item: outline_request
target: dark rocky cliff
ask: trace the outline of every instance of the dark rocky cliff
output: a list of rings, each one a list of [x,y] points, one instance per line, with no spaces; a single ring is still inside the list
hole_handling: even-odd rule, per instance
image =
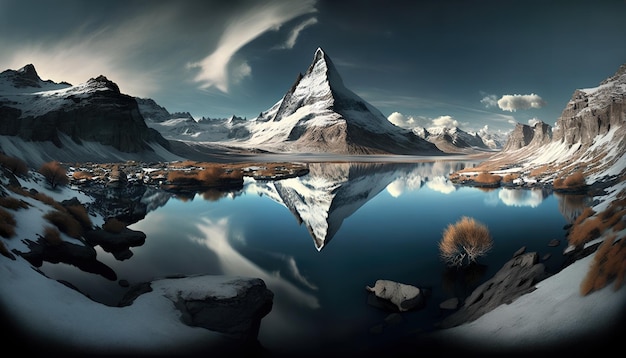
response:
[[[72,87],[68,84],[64,88],[41,92],[10,94],[0,97],[0,135],[17,136],[28,141],[50,141],[59,147],[63,146],[58,133],[64,133],[77,143],[84,141],[91,141],[111,146],[123,152],[134,153],[146,150],[152,150],[148,143],[155,142],[168,149],[170,144],[156,131],[147,127],[138,107],[135,98],[121,93],[117,85],[103,76],[91,79],[84,84]],[[4,78],[10,78],[14,86],[39,88],[52,82],[41,81],[32,66],[27,66],[17,71],[4,71]],[[40,108],[32,112],[31,108]]]

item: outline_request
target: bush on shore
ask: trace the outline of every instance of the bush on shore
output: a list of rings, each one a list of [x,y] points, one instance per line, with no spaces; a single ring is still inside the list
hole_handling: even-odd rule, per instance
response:
[[[485,225],[478,222],[475,219],[463,216],[460,220],[453,224],[449,224],[444,231],[442,239],[439,243],[440,255],[443,260],[450,266],[462,266],[476,261],[478,257],[485,255],[492,248],[493,242],[492,238],[488,229]]]

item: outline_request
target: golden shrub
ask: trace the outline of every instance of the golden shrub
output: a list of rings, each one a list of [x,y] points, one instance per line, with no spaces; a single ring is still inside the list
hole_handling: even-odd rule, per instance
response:
[[[472,218],[467,217],[463,217],[454,224],[449,224],[444,231],[443,236],[439,244],[440,255],[442,259],[452,266],[460,266],[476,261],[478,257],[485,255],[492,248],[493,240],[487,227]]]
[[[60,185],[65,185],[69,183],[69,180],[67,176],[67,172],[65,168],[57,161],[53,161],[42,164],[42,165],[39,169],[39,173],[41,173],[53,189]]]

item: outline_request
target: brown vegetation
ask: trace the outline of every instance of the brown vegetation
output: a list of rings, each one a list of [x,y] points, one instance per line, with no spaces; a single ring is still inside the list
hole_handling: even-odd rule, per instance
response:
[[[0,207],[0,236],[7,238],[13,237],[15,235],[15,231],[16,221],[13,215],[8,211]]]
[[[79,222],[70,214],[66,212],[63,212],[56,210],[47,213],[42,217],[53,224],[62,232],[73,238],[80,238],[83,233],[83,228]]]
[[[6,257],[12,257],[11,253],[10,252],[4,243],[4,241],[0,240],[0,254],[1,254]]]
[[[519,173],[508,173],[510,174],[506,174],[502,179],[502,182],[507,183],[511,183],[515,180],[521,177]]]
[[[501,176],[489,173],[490,172],[481,172],[473,179],[476,183],[492,185],[498,184],[501,182],[502,178]]]
[[[590,241],[599,237],[610,228],[615,232],[620,231],[626,224],[626,199],[620,199],[612,202],[607,209],[600,213],[596,213],[590,208],[586,208],[577,219],[573,223],[568,236],[568,241],[571,246],[581,246]]]
[[[86,180],[90,180],[94,177],[93,176],[90,172],[84,171],[77,171],[72,174],[73,179],[77,180],[88,179]]]
[[[28,204],[25,202],[16,198],[8,196],[9,197],[0,197],[0,206],[9,209],[15,210],[24,209],[28,208]]]
[[[55,246],[60,245],[63,241],[60,234],[59,230],[55,227],[50,226],[46,226],[44,229],[43,239],[49,244],[53,246]]]
[[[110,218],[102,225],[102,229],[108,232],[115,233],[119,233],[123,231],[126,227],[127,225],[123,222],[120,220],[116,218]]]
[[[20,176],[25,176],[28,172],[28,167],[26,163],[22,160],[18,158],[8,156],[4,154],[0,153],[0,165],[9,170],[12,174]]]
[[[90,217],[85,208],[82,204],[77,204],[75,205],[71,205],[66,207],[67,211],[80,223],[85,230],[91,229],[93,225]]]
[[[607,236],[599,247],[594,257],[588,273],[581,283],[580,288],[580,293],[584,296],[589,294],[604,287],[614,279],[614,290],[619,289],[623,284],[626,273],[626,239],[622,238],[616,241],[616,234]]]
[[[475,262],[479,256],[486,254],[492,247],[493,241],[487,227],[472,218],[467,217],[463,217],[454,224],[450,224],[444,231],[442,239],[439,243],[440,254],[443,260],[447,262],[450,266],[461,266],[467,263]]]
[[[52,188],[55,188],[60,185],[65,185],[69,183],[69,180],[67,176],[67,172],[65,168],[57,161],[51,161],[43,164],[39,169],[39,173],[41,173]]]
[[[556,178],[553,183],[554,189],[567,190],[578,190],[584,188],[586,185],[585,179],[583,174],[580,170],[573,173],[565,178]]]

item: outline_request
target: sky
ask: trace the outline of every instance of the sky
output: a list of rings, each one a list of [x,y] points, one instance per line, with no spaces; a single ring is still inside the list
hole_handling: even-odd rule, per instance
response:
[[[335,64],[346,86],[377,108],[396,125],[407,127],[457,126],[467,131],[509,132],[518,123],[532,124],[539,119],[553,126],[576,89],[596,86],[626,62],[626,27],[623,23],[626,13],[626,0],[521,1],[503,0],[466,1],[282,0],[203,0],[173,1],[113,0],[105,2],[74,0],[0,0],[0,71],[33,64],[42,79],[79,84],[101,74],[118,84],[122,92],[136,97],[151,98],[170,112],[189,112],[195,117],[224,118],[235,115],[252,119],[281,99],[300,73],[304,73],[312,61],[316,48],[321,47]]]

